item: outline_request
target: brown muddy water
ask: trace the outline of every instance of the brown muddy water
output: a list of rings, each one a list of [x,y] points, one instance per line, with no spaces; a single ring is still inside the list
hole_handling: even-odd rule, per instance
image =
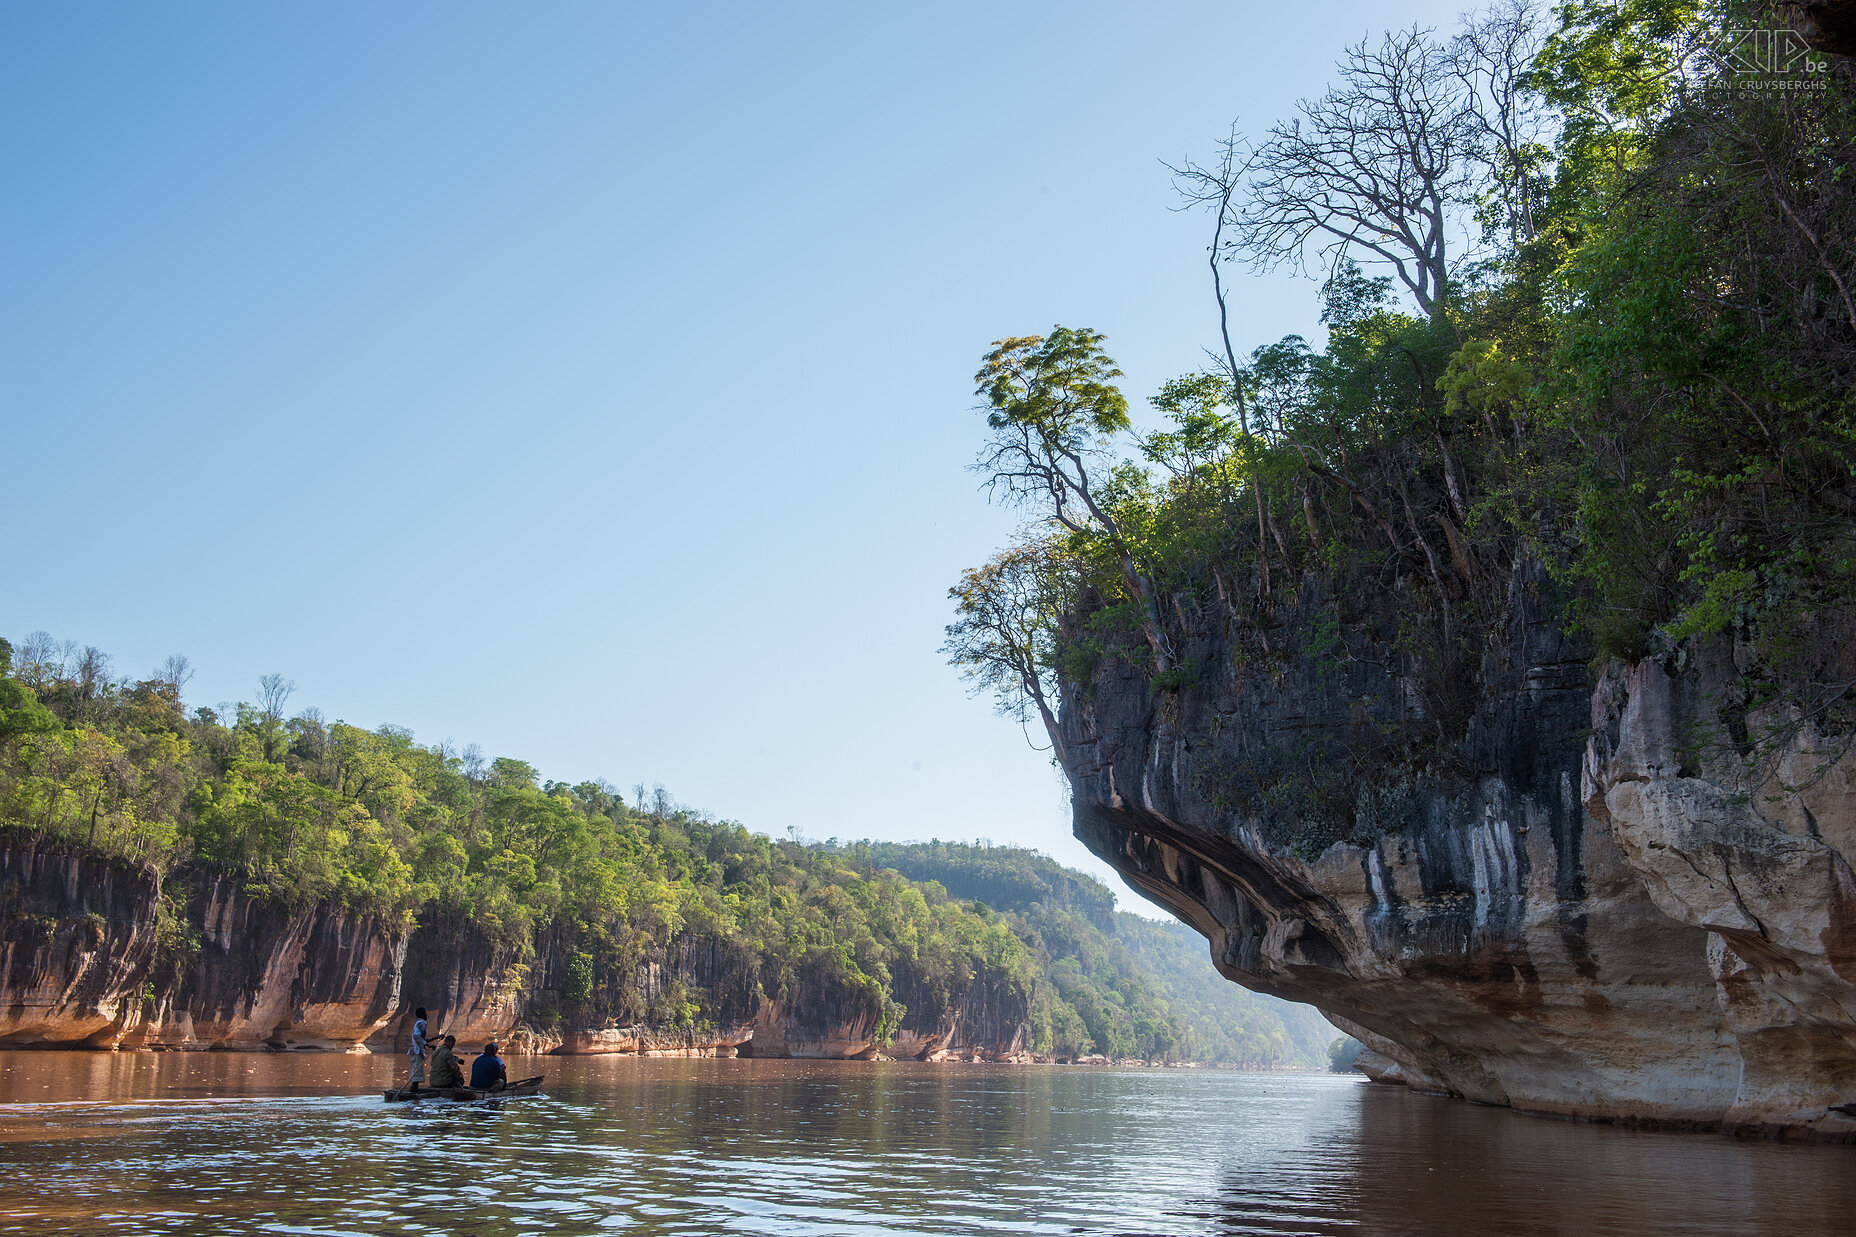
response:
[[[548,1071],[547,1098],[508,1101],[500,1110],[443,1102],[386,1105],[379,1095],[400,1063],[386,1056],[3,1052],[0,1063],[0,1233],[452,1234],[737,1233],[807,1237],[890,1234],[1848,1234],[1856,1232],[1856,1148],[1780,1145],[1542,1120],[1323,1075],[897,1063],[517,1058],[511,1072]]]

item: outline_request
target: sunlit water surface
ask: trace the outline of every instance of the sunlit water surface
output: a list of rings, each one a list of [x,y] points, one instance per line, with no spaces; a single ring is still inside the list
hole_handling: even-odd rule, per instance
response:
[[[452,1103],[385,1104],[379,1094],[398,1062],[386,1057],[0,1052],[0,1232],[389,1234],[744,1233],[791,1235],[927,1233],[944,1234],[1849,1234],[1856,1231],[1856,1149],[1763,1144],[1534,1119],[1329,1076],[1062,1067],[555,1058],[511,1062],[548,1075],[547,1099],[509,1101],[499,1110]]]

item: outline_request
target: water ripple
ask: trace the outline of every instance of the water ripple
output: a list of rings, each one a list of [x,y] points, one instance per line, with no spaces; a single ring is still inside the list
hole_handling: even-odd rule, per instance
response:
[[[374,1058],[142,1058],[123,1102],[84,1096],[74,1054],[12,1054],[10,1075],[34,1102],[0,1107],[0,1232],[386,1234],[733,1233],[793,1237],[860,1234],[1101,1235],[1846,1232],[1856,1205],[1856,1154],[1847,1149],[1780,1147],[1531,1120],[1329,1077],[1164,1071],[733,1061],[549,1060],[550,1096],[491,1108],[444,1102],[386,1106],[376,1098],[395,1062]]]

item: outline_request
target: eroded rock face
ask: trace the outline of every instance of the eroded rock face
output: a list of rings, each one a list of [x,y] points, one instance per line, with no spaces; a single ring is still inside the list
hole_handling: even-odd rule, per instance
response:
[[[1282,640],[1298,640],[1298,655],[1253,668],[1237,643],[1212,629],[1181,650],[1200,681],[1161,693],[1125,664],[1108,669],[1063,712],[1078,836],[1144,893],[1206,934],[1218,969],[1247,987],[1316,1006],[1367,1044],[1366,1071],[1417,1088],[1548,1114],[1852,1137],[1856,1122],[1828,1107],[1856,1099],[1849,981],[1856,901],[1846,858],[1856,815],[1845,756],[1805,791],[1767,803],[1728,774],[1739,752],[1690,768],[1672,753],[1723,696],[1719,666],[1669,673],[1651,663],[1592,681],[1588,650],[1567,642],[1535,571],[1515,577],[1509,631],[1482,662],[1424,682],[1387,654],[1387,636],[1368,621],[1323,628],[1326,600],[1306,595]],[[1825,762],[1825,740],[1803,727],[1760,792]],[[1385,755],[1431,728],[1436,758],[1418,774]],[[1454,734],[1437,720],[1454,698],[1462,707]]]
[[[839,982],[828,968],[800,975],[781,1001],[763,996],[758,961],[715,937],[684,935],[665,943],[622,974],[599,974],[594,994],[577,1004],[561,1004],[562,978],[571,950],[552,933],[521,954],[499,947],[469,924],[435,917],[410,934],[327,905],[294,911],[246,895],[233,881],[198,873],[173,881],[167,896],[182,895],[182,919],[198,933],[198,946],[177,973],[158,957],[157,928],[163,889],[155,872],[101,860],[23,833],[0,839],[0,1046],[404,1052],[415,1006],[428,1008],[433,1030],[453,1034],[470,1050],[496,1039],[506,1052],[708,1057],[743,1055],[848,1058],[876,1056],[881,1003],[868,989]],[[904,972],[895,978],[910,1003],[896,1042],[912,1057],[1018,1059],[1030,1026],[1025,1001],[999,978],[981,974],[962,991],[944,997]],[[711,1021],[637,1019],[637,1012],[670,1007],[699,991]]]
[[[406,942],[401,982],[407,998],[367,1039],[372,1051],[403,1052],[408,1046],[416,1007],[424,1007],[438,1015],[432,1026],[454,1035],[469,1045],[496,1039],[514,1051],[552,1051],[561,1045],[559,1034],[522,1034],[532,967],[508,951],[500,949],[469,925],[441,917],[413,931]]]
[[[1856,884],[1849,861],[1856,853],[1856,764],[1847,741],[1831,742],[1797,709],[1754,710],[1736,736],[1737,674],[1725,647],[1715,646],[1696,665],[1674,675],[1655,661],[1608,671],[1597,687],[1583,780],[1584,802],[1592,817],[1604,822],[1661,913],[1704,934],[1722,1022],[1735,1043],[1740,1068],[1726,1122],[1740,1127],[1810,1127],[1823,1122],[1826,1107],[1856,1099]]]
[[[125,1046],[171,1049],[304,1049],[352,1051],[394,1014],[406,941],[373,919],[322,906],[293,914],[247,896],[232,882],[214,878],[197,890],[188,908],[191,921],[201,924],[201,945],[179,986],[166,994]]]
[[[909,1009],[886,1052],[896,1058],[934,1061],[977,1060],[1025,1063],[1033,1058],[1028,1048],[1029,1010],[1025,998],[997,979],[979,978],[951,1002],[940,1006],[918,985],[898,985],[898,997]]]
[[[56,1040],[92,1047],[113,1047],[141,1021],[144,979],[154,953],[158,883],[154,874],[131,865],[79,854],[26,834],[0,839],[0,1046]]]

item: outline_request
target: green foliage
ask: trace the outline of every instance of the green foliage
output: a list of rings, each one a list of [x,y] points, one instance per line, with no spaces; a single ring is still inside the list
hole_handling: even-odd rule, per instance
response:
[[[1111,380],[1122,375],[1103,350],[1101,332],[1055,326],[1048,336],[1013,338],[997,342],[974,380],[990,407],[989,423],[997,432],[1027,428],[1054,454],[1087,452],[1092,436],[1111,434],[1128,428],[1127,402]]]
[[[18,677],[0,678],[9,726],[0,738],[0,821],[164,870],[203,869],[236,877],[249,894],[295,908],[330,903],[404,927],[420,920],[468,923],[521,966],[540,962],[536,944],[551,932],[565,945],[542,1006],[599,1010],[684,1028],[715,1020],[714,994],[669,978],[646,1005],[637,1003],[625,978],[684,941],[703,939],[748,986],[776,999],[802,978],[879,1011],[886,1032],[894,1030],[907,1005],[890,994],[905,981],[936,1014],[977,975],[1027,995],[1036,978],[1029,951],[996,916],[868,864],[857,868],[818,847],[782,844],[678,806],[660,792],[651,804],[629,804],[603,783],[542,783],[534,767],[509,757],[485,763],[417,743],[402,727],[366,730],[310,713],[288,720],[241,704],[228,723],[208,709],[185,715],[172,683],[105,681],[87,686],[49,662],[36,670],[37,690]],[[164,901],[157,925],[158,962],[166,979],[179,974],[199,946],[176,906]]]
[[[1055,733],[1055,668],[1067,609],[1074,601],[1059,545],[1032,541],[1002,551],[984,566],[964,571],[960,582],[948,591],[956,606],[956,621],[948,626],[943,650],[977,691],[991,691],[1002,714],[1023,722],[1035,715]]]
[[[559,990],[561,999],[570,1004],[580,1004],[589,1001],[593,992],[593,960],[591,955],[577,951],[566,962]]]
[[[1558,89],[1586,93],[1619,114],[1631,148],[1568,205],[1581,238],[1551,279],[1552,290],[1567,307],[1541,365],[1554,431],[1576,446],[1546,478],[1564,494],[1583,552],[1573,572],[1587,594],[1579,614],[1612,652],[1640,651],[1658,628],[1671,641],[1735,629],[1760,645],[1774,674],[1793,681],[1810,672],[1784,664],[1812,616],[1850,603],[1856,572],[1849,546],[1856,442],[1849,381],[1856,364],[1851,278],[1856,272],[1856,109],[1846,77],[1823,73],[1809,90],[1746,90],[1724,75],[1687,82],[1666,63],[1708,34],[1691,5],[1639,4],[1615,38],[1631,41],[1647,70],[1602,57],[1556,62]],[[1565,37],[1603,45],[1613,28],[1584,12]],[[1746,19],[1729,5],[1724,21]]]
[[[1041,904],[1077,913],[1103,931],[1113,930],[1115,897],[1107,887],[1090,877],[1065,868],[1040,853],[1027,849],[935,840],[927,843],[855,842],[845,853],[873,866],[895,869],[910,880],[935,883],[953,897],[980,902],[999,912],[1024,912]]]
[[[1555,123],[1503,157],[1529,182],[1525,226],[1489,228],[1478,261],[1452,273],[1448,303],[1410,314],[1391,300],[1391,283],[1342,260],[1324,287],[1325,345],[1287,336],[1217,369],[1168,381],[1150,401],[1165,425],[1126,444],[1133,460],[1094,463],[1099,519],[1044,512],[1066,535],[1046,540],[1070,578],[1048,593],[1075,599],[1039,628],[1059,699],[1080,704],[1116,658],[1147,672],[1156,687],[1188,690],[1212,668],[1178,664],[1193,640],[1223,641],[1237,670],[1262,675],[1299,656],[1318,660],[1325,684],[1367,657],[1411,692],[1403,717],[1358,717],[1344,735],[1311,738],[1303,751],[1255,751],[1204,789],[1229,810],[1287,821],[1282,839],[1302,853],[1366,834],[1404,809],[1355,791],[1450,771],[1478,701],[1478,676],[1509,656],[1514,588],[1544,565],[1565,624],[1597,656],[1636,659],[1696,637],[1733,636],[1753,653],[1752,700],[1784,699],[1808,711],[1845,695],[1856,661],[1827,637],[1856,607],[1856,75],[1815,58],[1778,83],[1750,79],[1713,51],[1729,30],[1771,26],[1768,8],[1735,0],[1582,0],[1555,9],[1556,26],[1521,79],[1529,106]],[[1472,195],[1491,202],[1512,192],[1492,163]]]
[[[154,957],[150,975],[148,996],[153,996],[155,987],[173,987],[180,977],[192,964],[202,945],[201,932],[187,921],[183,909],[170,890],[163,890],[157,909]]]
[[[1353,1070],[1355,1060],[1364,1047],[1361,1043],[1350,1036],[1343,1035],[1334,1039],[1329,1045],[1327,1051],[1330,1071],[1337,1073],[1346,1073]]]
[[[1180,923],[1158,923],[1113,909],[1113,894],[1098,882],[1031,850],[936,841],[925,843],[858,843],[845,851],[861,861],[886,865],[913,879],[935,882],[956,897],[972,899],[1000,912],[1037,959],[1039,976],[1031,1001],[1032,1046],[1036,1052],[1150,1060],[1191,1060],[1259,1068],[1320,1067],[1330,1027],[1312,1010],[1256,995],[1222,978],[1211,965],[1204,938]]]
[[[196,868],[236,876],[250,894],[295,907],[327,902],[405,926],[417,921],[468,923],[506,951],[512,965],[543,968],[547,977],[532,1014],[540,1022],[601,1014],[683,1029],[716,1023],[723,994],[668,973],[647,1002],[626,982],[644,961],[665,958],[680,941],[701,941],[747,989],[779,1000],[796,985],[876,1014],[875,1039],[889,1041],[912,1009],[931,1022],[978,978],[1003,997],[1023,999],[1043,1050],[1268,1064],[1302,1062],[1270,1028],[1246,1036],[1211,1025],[1222,1015],[1169,994],[1208,986],[1257,1002],[1212,974],[1202,943],[1162,962],[1139,962],[1121,942],[1144,923],[1117,913],[1108,889],[1029,850],[943,844],[777,842],[678,806],[665,795],[631,805],[603,783],[543,783],[532,765],[504,757],[486,763],[418,744],[402,727],[368,731],[310,713],[286,721],[240,705],[228,725],[207,709],[187,716],[171,683],[102,682],[87,692],[56,667],[38,676],[47,706],[21,678],[0,677],[0,702],[30,721],[0,735],[0,821],[172,872]],[[178,982],[201,946],[169,884],[156,916],[156,960],[149,996]],[[554,963],[537,951],[548,937],[562,942]]]

